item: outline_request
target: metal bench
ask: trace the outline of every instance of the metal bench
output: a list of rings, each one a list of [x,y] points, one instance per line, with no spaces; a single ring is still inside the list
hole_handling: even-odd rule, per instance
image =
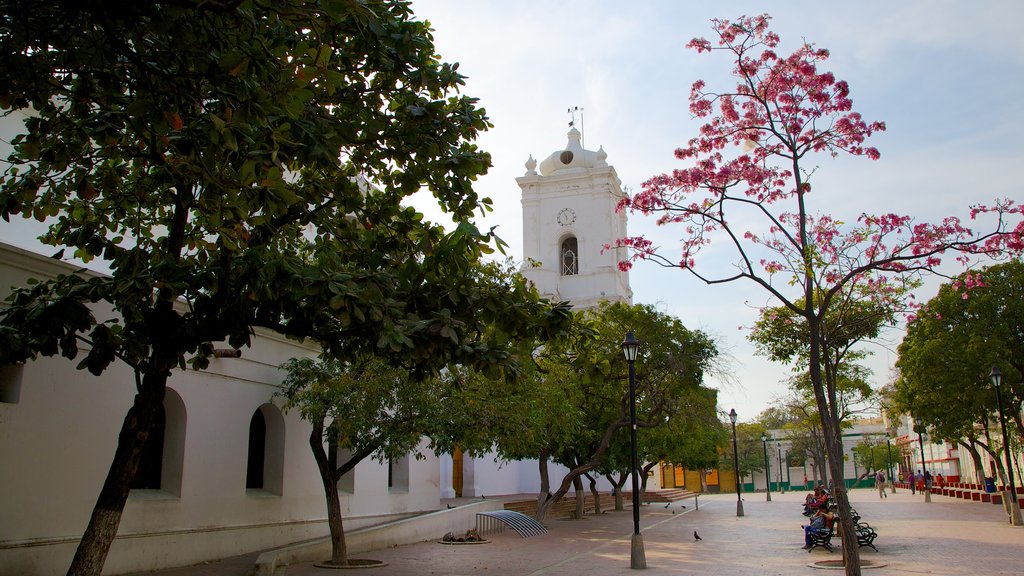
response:
[[[482,535],[502,531],[506,527],[513,529],[523,538],[548,533],[548,529],[534,518],[516,511],[501,510],[497,511],[481,512],[476,514],[476,529]]]
[[[817,547],[823,547],[829,552],[833,551],[831,544],[831,539],[835,532],[834,528],[835,524],[833,526],[827,529],[823,528],[812,531],[809,535],[811,544],[806,550],[810,552]]]

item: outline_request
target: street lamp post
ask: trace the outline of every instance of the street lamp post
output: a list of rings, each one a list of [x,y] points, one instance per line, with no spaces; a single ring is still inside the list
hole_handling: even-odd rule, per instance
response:
[[[767,452],[767,442],[769,439],[763,432],[761,439],[763,444],[765,468],[766,488],[766,501],[771,502],[770,481],[770,467]]]
[[[926,472],[925,458],[923,446],[923,438],[922,436],[923,426],[920,418],[915,418],[915,429],[918,435],[921,458],[922,474]],[[930,504],[931,500],[930,491],[926,481],[924,488],[925,496],[925,502]]]
[[[791,474],[791,470],[790,461],[788,457],[789,451],[788,448],[785,452],[786,471],[787,479],[787,484],[789,484],[790,488],[792,487]]]
[[[631,569],[646,569],[646,562],[642,536],[639,529],[640,511],[640,501],[638,477],[638,461],[637,436],[635,385],[635,371],[634,364],[638,354],[639,344],[632,331],[628,331],[621,345],[628,367],[630,414],[631,475],[632,487],[633,515],[634,530],[631,542]]]
[[[1009,504],[1007,508],[1010,518],[1011,525],[1018,526],[1023,524],[1015,487],[1014,475],[1009,445],[1011,440],[1007,434],[1005,418],[1000,389],[1001,381],[1001,372],[998,367],[993,366],[991,370],[990,376],[996,391],[997,404],[999,412],[1003,443],[1003,447],[1009,484],[1009,494],[1003,491],[1003,497]]]
[[[853,480],[851,484],[851,489],[856,487],[858,480],[858,473],[857,468],[855,446],[851,448],[851,460],[853,464],[854,473],[853,474]]]
[[[781,493],[785,495],[785,486],[783,485],[782,474],[782,453],[781,442],[777,442],[778,458],[778,475],[779,479],[778,486]]]
[[[737,517],[743,517],[744,513],[741,494],[741,490],[738,455],[736,429],[737,414],[735,409],[731,409],[729,415],[732,426],[732,433],[734,456],[734,464],[736,484],[737,502],[737,506],[736,513]]]
[[[896,493],[895,483],[893,477],[893,468],[891,450],[890,435],[887,431],[886,437],[887,445],[888,471],[890,490],[892,494]]]

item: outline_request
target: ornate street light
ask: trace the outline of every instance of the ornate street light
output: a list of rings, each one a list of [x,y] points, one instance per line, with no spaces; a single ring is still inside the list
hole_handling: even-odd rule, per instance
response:
[[[633,332],[628,331],[621,345],[628,367],[630,415],[631,470],[634,532],[631,543],[631,569],[646,569],[646,563],[642,536],[639,529],[640,511],[640,501],[638,477],[637,473],[638,467],[637,433],[635,387],[635,372],[634,363],[637,357],[639,347],[639,343],[635,338]]]
[[[732,426],[732,434],[734,454],[734,464],[736,484],[737,502],[737,509],[736,513],[737,517],[743,517],[744,513],[741,495],[741,490],[739,466],[737,445],[736,428],[737,414],[735,409],[731,409],[729,415]]]
[[[923,444],[922,432],[924,428],[920,419],[915,417],[915,430],[918,435],[919,444],[921,456],[922,474],[926,472],[925,458]],[[927,485],[927,482],[925,482],[924,490],[925,494],[925,503],[931,503],[930,490]]]
[[[1015,489],[1014,474],[1009,446],[1011,441],[1007,434],[1005,417],[1001,397],[1000,387],[1001,383],[1001,372],[998,367],[993,366],[991,370],[990,377],[996,391],[997,403],[1000,419],[1003,443],[1003,449],[1005,458],[1009,484],[1009,494],[1004,490],[1003,495],[1004,501],[1008,502],[1007,510],[1010,517],[1010,521],[1012,525],[1018,526],[1023,524],[1020,509]],[[1010,500],[1006,500],[1008,495]]]
[[[890,440],[891,432],[887,431],[886,435],[887,447],[888,471],[890,490],[892,494],[896,494],[896,490],[893,475],[893,468],[891,450],[891,444]]]
[[[781,442],[777,442],[778,458],[778,475],[779,479],[778,483],[778,487],[782,494],[785,494],[785,486],[783,485],[782,474],[782,453]]]
[[[771,503],[770,480],[770,467],[767,454],[767,441],[770,439],[762,432],[761,439],[763,444],[765,468],[766,488],[766,501]]]
[[[853,480],[851,485],[851,489],[855,488],[858,481],[858,472],[857,468],[855,446],[851,447],[851,460],[853,464],[854,472]]]

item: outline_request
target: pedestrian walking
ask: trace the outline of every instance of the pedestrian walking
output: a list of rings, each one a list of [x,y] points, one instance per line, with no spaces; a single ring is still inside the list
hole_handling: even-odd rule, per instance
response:
[[[878,489],[880,499],[887,498],[887,494],[885,492],[885,476],[883,472],[879,471],[876,475],[875,479],[876,485],[877,491]]]

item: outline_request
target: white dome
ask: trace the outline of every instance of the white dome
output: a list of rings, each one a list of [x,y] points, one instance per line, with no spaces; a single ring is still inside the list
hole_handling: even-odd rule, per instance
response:
[[[568,142],[565,149],[554,152],[540,163],[540,174],[546,176],[558,171],[576,168],[583,168],[604,167],[608,165],[606,161],[607,155],[604,150],[592,151],[583,149],[581,142],[581,134],[575,127],[568,132]]]

